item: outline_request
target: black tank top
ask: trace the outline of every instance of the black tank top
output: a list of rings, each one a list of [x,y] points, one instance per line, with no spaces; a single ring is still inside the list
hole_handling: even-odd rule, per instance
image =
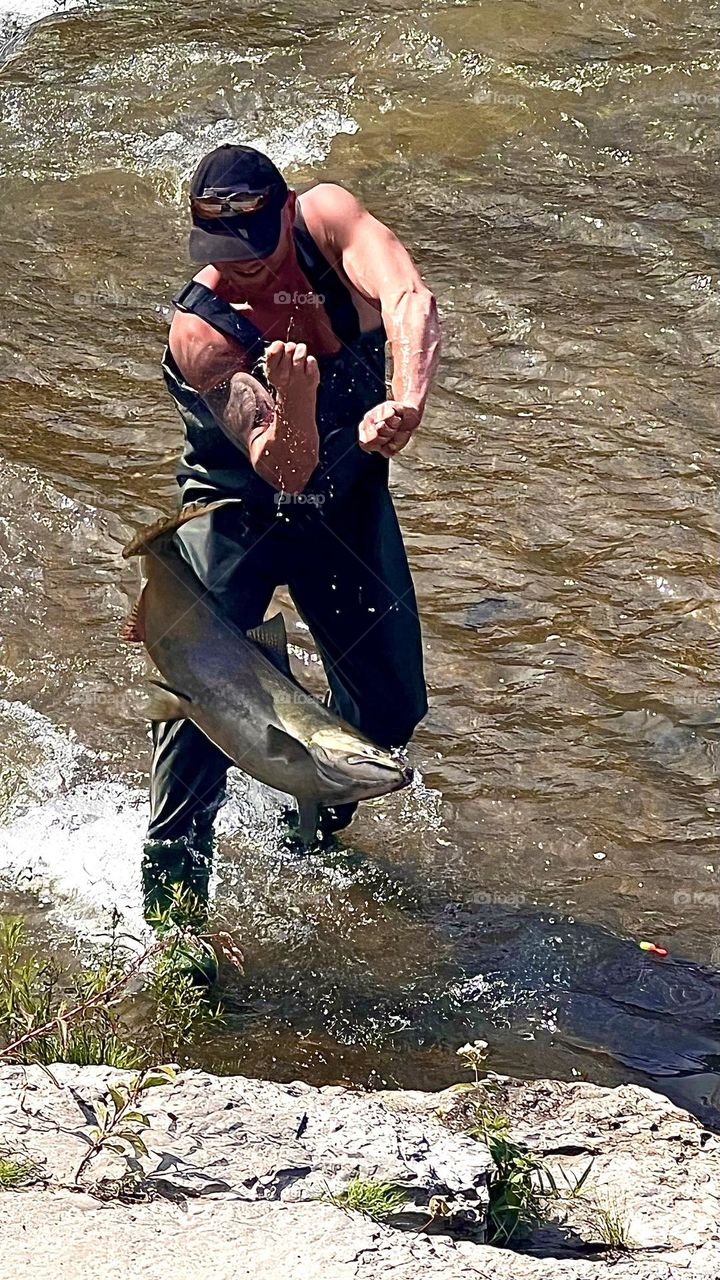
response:
[[[293,231],[298,261],[314,293],[323,295],[325,312],[341,345],[339,353],[317,357],[320,374],[317,407],[320,461],[304,492],[324,498],[315,510],[345,495],[363,480],[387,479],[387,461],[378,455],[361,450],[356,433],[363,414],[386,398],[384,327],[362,334],[350,291],[323,255],[300,218]],[[178,474],[181,486],[191,481],[245,497],[254,506],[274,511],[275,490],[255,472],[248,458],[226,436],[200,394],[186,383],[167,347],[162,360],[165,382],[185,425],[186,442]],[[218,331],[240,342],[254,367],[261,358],[267,345],[255,325],[206,286],[191,280],[173,300],[179,309],[199,316]]]

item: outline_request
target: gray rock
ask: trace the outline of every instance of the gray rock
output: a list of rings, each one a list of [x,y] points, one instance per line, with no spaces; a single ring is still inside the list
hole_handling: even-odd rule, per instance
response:
[[[582,1231],[570,1201],[557,1226],[539,1231],[530,1245],[537,1256],[490,1248],[481,1243],[490,1161],[485,1147],[440,1124],[437,1114],[441,1096],[406,1092],[374,1094],[186,1072],[173,1085],[150,1092],[142,1104],[151,1121],[145,1167],[154,1197],[141,1202],[101,1201],[72,1183],[85,1150],[94,1102],[124,1073],[108,1069],[55,1066],[51,1077],[40,1068],[0,1067],[0,1148],[26,1153],[43,1165],[45,1179],[27,1191],[0,1193],[0,1270],[18,1280],[127,1280],[381,1280],[416,1280],[419,1275],[445,1280],[647,1280],[716,1280],[720,1276],[718,1140],[665,1100],[634,1086],[609,1091],[584,1084],[502,1082],[515,1132],[571,1177],[593,1156],[594,1195],[621,1198],[639,1249],[619,1258],[567,1257],[567,1232]],[[391,1182],[406,1189],[411,1205],[392,1226],[338,1208],[331,1199],[355,1177]],[[430,1199],[437,1195],[448,1201],[453,1217],[438,1221],[445,1234],[425,1235]],[[100,1156],[92,1163],[87,1179],[118,1177],[127,1166],[116,1156]],[[475,1239],[453,1239],[448,1229],[474,1229]]]

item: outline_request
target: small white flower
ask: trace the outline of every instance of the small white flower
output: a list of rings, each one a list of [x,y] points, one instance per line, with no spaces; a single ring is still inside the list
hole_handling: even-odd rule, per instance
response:
[[[457,1056],[467,1056],[471,1058],[482,1058],[488,1049],[488,1042],[481,1040],[476,1040],[475,1042],[466,1044],[456,1051]]]

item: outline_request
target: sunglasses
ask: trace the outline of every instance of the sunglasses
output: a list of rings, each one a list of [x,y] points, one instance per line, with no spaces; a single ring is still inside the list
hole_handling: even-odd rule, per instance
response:
[[[212,189],[206,189],[202,196],[191,196],[191,208],[192,212],[206,218],[218,217],[229,214],[245,214],[257,211],[267,203],[271,193],[271,189],[267,188],[259,192],[248,191],[225,194]]]

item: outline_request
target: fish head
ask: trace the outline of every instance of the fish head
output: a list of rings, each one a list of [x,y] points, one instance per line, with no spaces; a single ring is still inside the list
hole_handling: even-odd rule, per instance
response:
[[[317,771],[326,787],[341,800],[348,801],[373,798],[403,788],[413,779],[413,769],[390,752],[338,725],[318,730],[309,741],[308,747],[313,757]]]

